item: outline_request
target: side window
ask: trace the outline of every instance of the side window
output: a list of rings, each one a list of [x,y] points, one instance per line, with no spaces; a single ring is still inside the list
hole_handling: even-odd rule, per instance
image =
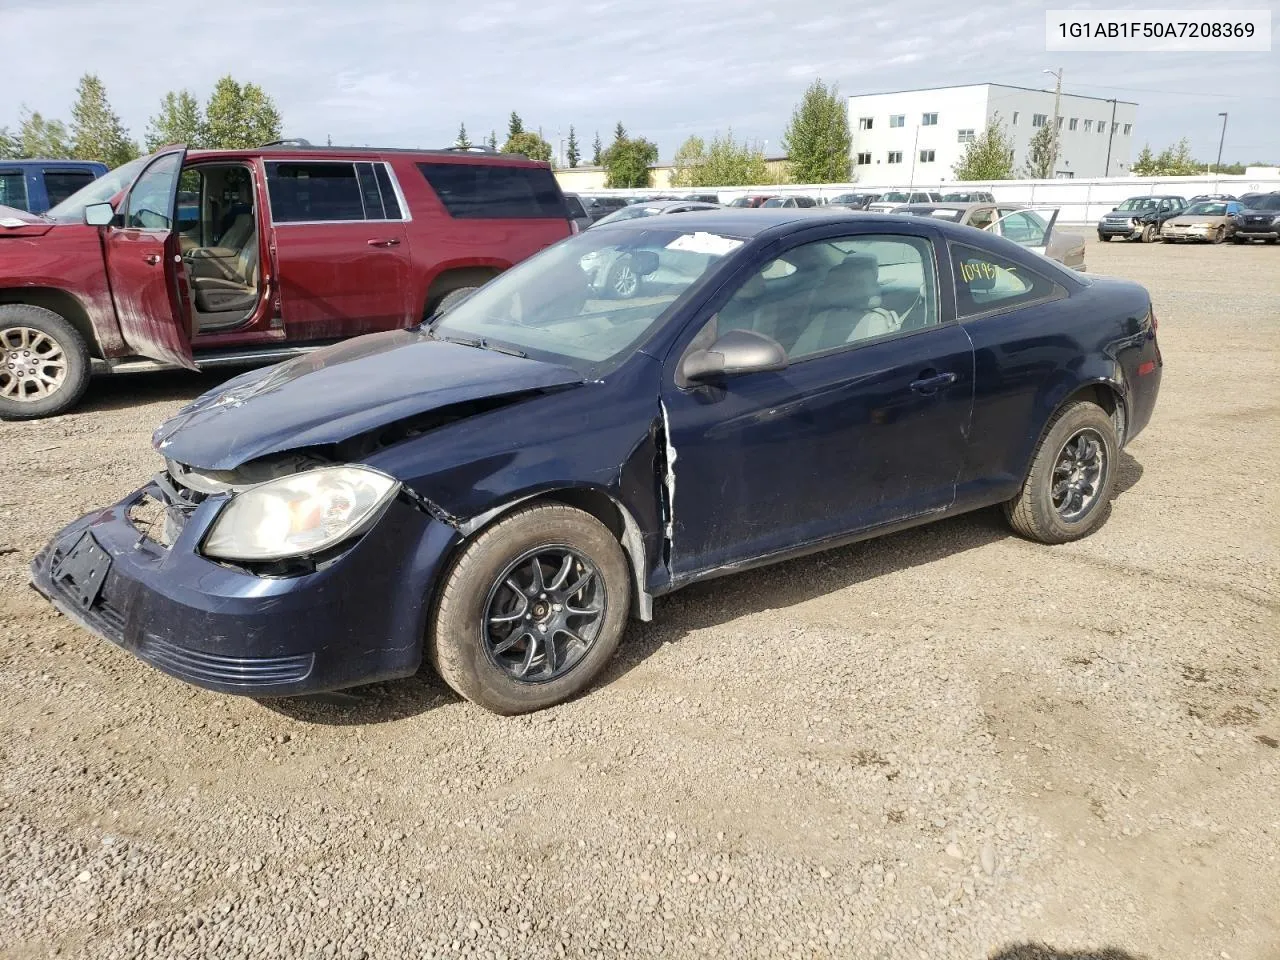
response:
[[[0,205],[6,206],[22,210],[28,210],[28,200],[24,172],[21,168],[10,170],[0,170]]]
[[[57,205],[77,191],[92,182],[95,178],[91,172],[86,170],[64,170],[44,169],[44,180],[49,202],[51,206]]]
[[[181,154],[174,153],[165,155],[151,163],[134,184],[128,198],[124,224],[128,228],[151,230],[172,230],[173,204]]]
[[[994,218],[994,211],[989,208],[984,208],[976,211],[971,215],[968,225],[980,229],[984,229],[990,225]]]
[[[783,253],[747,280],[718,313],[719,333],[732,329],[752,329],[779,341],[793,362],[861,342],[938,324],[937,296],[931,244],[926,240],[909,236],[867,235],[806,243]]]
[[[951,244],[951,254],[956,288],[958,316],[964,318],[1054,298],[1062,294],[1062,288],[1053,281],[1019,264],[987,251],[961,244]]]
[[[269,162],[267,166],[267,182],[273,219],[278,223],[300,222],[360,221],[366,219],[363,196],[354,163],[315,163]]]
[[[1028,246],[1038,246],[1043,245],[1048,227],[1047,223],[1035,213],[1027,211],[1011,212],[1000,221],[999,229],[1002,236],[1014,242]]]
[[[385,163],[373,163],[373,169],[382,199],[384,213],[387,219],[394,220],[404,219],[396,190],[392,182],[391,176]]]
[[[448,163],[425,162],[417,164],[420,171],[451,217],[461,219],[566,219],[566,210],[560,190],[550,170],[542,167],[507,166],[491,163]]]

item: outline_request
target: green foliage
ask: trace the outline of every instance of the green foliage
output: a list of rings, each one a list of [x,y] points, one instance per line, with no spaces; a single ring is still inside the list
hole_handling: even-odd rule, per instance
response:
[[[467,149],[473,146],[472,142],[469,140],[464,123],[460,123],[459,130],[454,145],[461,149]]]
[[[545,162],[550,162],[552,151],[550,144],[539,135],[529,131],[522,130],[510,136],[502,148],[502,152],[524,155],[530,159]]]
[[[1051,121],[1039,128],[1030,141],[1028,155],[1022,175],[1031,179],[1053,179],[1057,155],[1057,134]]]
[[[145,139],[147,151],[153,151],[166,144],[183,143],[190,148],[198,148],[204,145],[203,135],[204,121],[199,103],[189,91],[184,89],[177,92],[169,91],[162,100],[160,111],[149,120]]]
[[[204,143],[207,147],[228,149],[256,147],[281,138],[281,116],[272,99],[257,84],[247,83],[242,86],[230,75],[226,75],[217,82],[205,109]]]
[[[513,110],[510,115],[509,121],[508,140],[509,141],[516,136],[524,132],[523,122],[517,112]]]
[[[496,137],[496,130],[491,130],[487,143],[490,150],[496,151],[498,144]]]
[[[627,139],[626,135],[626,131],[621,121],[618,121],[615,128],[614,135],[614,142],[617,143]]]
[[[576,168],[581,160],[579,146],[576,137],[576,133],[573,125],[570,125],[568,135],[566,151],[566,159],[570,168]]]
[[[20,155],[21,144],[18,138],[10,134],[7,127],[0,127],[0,159],[11,159],[16,158]]]
[[[773,182],[777,178],[768,171],[763,152],[746,144],[739,144],[734,140],[731,129],[724,137],[716,136],[708,147],[702,138],[695,135],[688,138],[676,152],[671,182],[674,187],[709,187],[739,185],[761,185]]]
[[[619,122],[617,130],[622,133],[601,156],[601,164],[606,170],[606,188],[624,188],[647,187],[651,185],[650,166],[658,161],[658,149],[655,143],[642,138],[628,138]]]
[[[789,157],[791,177],[796,183],[821,183],[844,182],[850,180],[850,159],[851,137],[848,124],[848,112],[838,93],[838,85],[832,84],[829,88],[817,78],[806,90],[801,102],[794,110],[783,137],[782,144]]]
[[[602,145],[598,130],[594,136],[593,146],[592,165],[597,167],[602,165]]]
[[[1013,159],[1013,142],[996,112],[982,133],[966,145],[965,153],[953,167],[953,176],[960,181],[985,181],[1010,179],[1014,178]]]
[[[25,158],[38,158],[65,159],[73,157],[71,140],[65,125],[61,121],[47,120],[38,112],[28,112],[24,106],[17,138],[19,146],[18,157]]]
[[[72,108],[71,136],[73,156],[78,159],[103,161],[110,167],[116,167],[140,155],[138,145],[128,137],[128,133],[108,103],[104,86],[96,75],[86,73],[81,77],[77,89],[77,99]]]
[[[1178,142],[1166,148],[1157,155],[1153,156],[1149,145],[1145,145],[1138,157],[1130,167],[1131,174],[1138,176],[1188,176],[1204,172],[1209,165],[1197,162],[1191,155],[1188,140],[1184,138]]]

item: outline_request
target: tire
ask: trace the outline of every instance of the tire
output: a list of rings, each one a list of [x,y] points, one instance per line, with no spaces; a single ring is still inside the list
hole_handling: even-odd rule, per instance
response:
[[[441,299],[434,312],[433,315],[439,315],[447,312],[459,303],[476,291],[478,287],[471,286],[456,289],[447,294]]]
[[[1245,244],[1249,242],[1247,238],[1242,237],[1238,237],[1232,236],[1232,242],[1237,245],[1241,245]]]
[[[1151,243],[1155,241],[1156,237],[1156,232],[1154,224],[1147,224],[1143,229],[1141,236],[1141,243]]]
[[[606,288],[612,298],[621,299],[632,299],[640,292],[641,284],[641,279],[634,271],[628,259],[624,258],[612,266],[608,272],[605,283]]]
[[[1059,544],[1082,538],[1098,528],[1109,515],[1118,447],[1115,425],[1111,417],[1097,404],[1079,400],[1066,406],[1055,414],[1045,431],[1019,494],[1005,504],[1005,514],[1014,531],[1027,539],[1047,544]],[[1078,453],[1080,437],[1097,446],[1101,459],[1093,482],[1089,483],[1090,470],[1067,474],[1067,479],[1078,476],[1082,484],[1093,492],[1082,498],[1076,513],[1074,498],[1056,506],[1054,499],[1054,485],[1063,474],[1060,464],[1072,462],[1072,448]]]
[[[0,420],[23,420],[52,416],[64,412],[78,402],[88,386],[91,366],[88,347],[80,333],[63,317],[45,308],[24,304],[0,304]],[[31,363],[43,359],[44,363]]]
[[[1225,226],[1219,226],[1214,233],[1211,243],[1216,244],[1220,244],[1226,239]]]
[[[611,658],[623,634],[630,605],[631,581],[629,565],[620,543],[604,525],[587,513],[565,505],[545,503],[516,510],[482,532],[456,559],[444,580],[431,619],[427,640],[428,658],[437,672],[456,693],[494,713],[512,715],[543,709],[569,699],[586,688]],[[586,608],[601,607],[596,617],[567,613],[572,599]],[[545,653],[547,636],[559,661],[558,673],[550,669]],[[543,590],[532,589],[531,563],[538,563]],[[565,558],[572,560],[565,582],[555,588]],[[557,628],[564,625],[587,645],[576,644]],[[550,629],[536,634],[540,618]],[[579,582],[586,583],[575,593],[567,593]],[[518,677],[523,665],[528,677]]]
[[[1109,235],[1106,235],[1099,233],[1098,238],[1100,242],[1108,242],[1113,238]]]

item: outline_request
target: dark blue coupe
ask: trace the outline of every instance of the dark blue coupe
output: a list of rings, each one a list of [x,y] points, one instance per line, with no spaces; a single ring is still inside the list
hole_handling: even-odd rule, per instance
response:
[[[1000,503],[1017,533],[1048,544],[1084,537],[1106,519],[1120,448],[1150,420],[1162,367],[1149,294],[1135,283],[1080,275],[989,233],[923,218],[727,209],[598,225],[525,261],[420,328],[367,336],[236,378],[194,401],[154,434],[167,468],[126,500],[70,524],[32,562],[33,584],[69,616],[170,674],[214,690],[271,697],[329,690],[415,673],[425,657],[460,695],[507,714],[547,707],[584,689],[613,655],[629,615],[649,619],[653,597],[703,579]]]

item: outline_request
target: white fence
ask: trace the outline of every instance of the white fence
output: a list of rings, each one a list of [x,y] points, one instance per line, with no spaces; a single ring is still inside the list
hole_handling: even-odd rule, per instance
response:
[[[581,191],[585,194],[634,195],[661,195],[716,194],[724,204],[747,194],[805,195],[821,201],[843,193],[935,190],[940,192],[987,191],[998,201],[1060,207],[1059,222],[1076,224],[1093,223],[1128,197],[1148,195],[1177,195],[1188,199],[1194,195],[1219,193],[1237,195],[1280,190],[1280,180],[1243,176],[1205,176],[1191,177],[1135,177],[1053,180],[1008,180],[984,182],[948,182],[944,184],[917,183],[909,187],[861,187],[855,183],[810,185],[774,185],[770,186]]]

